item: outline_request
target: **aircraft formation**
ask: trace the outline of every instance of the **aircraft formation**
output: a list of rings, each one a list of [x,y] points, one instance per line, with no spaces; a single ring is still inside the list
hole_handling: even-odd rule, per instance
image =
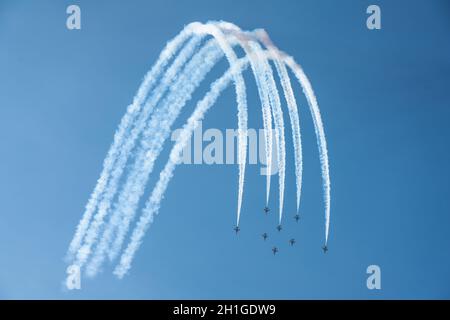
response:
[[[263,241],[266,241],[269,237],[268,233],[264,232],[261,236],[263,239]],[[290,246],[294,246],[296,242],[295,238],[291,238],[288,242]],[[273,255],[276,255],[279,251],[278,247],[274,246],[272,250]],[[267,215],[268,215],[270,211],[270,208],[266,206],[263,210],[266,216]],[[237,236],[240,231],[240,226],[236,226],[233,228]],[[297,222],[300,220],[300,216],[301,215],[297,214],[293,217],[296,223]],[[322,248],[325,255],[329,249],[328,249],[327,245],[322,246]],[[276,227],[276,231],[280,232],[283,230],[282,226],[281,224]]]

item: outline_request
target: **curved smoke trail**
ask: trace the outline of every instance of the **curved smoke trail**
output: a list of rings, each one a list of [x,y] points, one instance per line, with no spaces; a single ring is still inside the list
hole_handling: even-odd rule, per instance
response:
[[[140,197],[144,191],[148,177],[153,168],[154,162],[162,148],[164,141],[168,135],[168,130],[158,125],[163,122],[165,128],[172,124],[186,102],[190,97],[195,88],[223,55],[222,51],[218,48],[214,40],[210,40],[193,58],[182,74],[170,89],[171,92],[161,105],[159,113],[152,118],[149,126],[144,134],[147,138],[138,153],[135,162],[128,179],[120,195],[114,212],[105,234],[97,248],[96,254],[88,267],[88,274],[94,274],[98,266],[103,259],[104,254],[110,244],[111,237],[114,229],[117,228],[117,235],[111,247],[109,256],[112,261],[117,255],[120,249],[136,210],[138,203]],[[155,136],[160,138],[155,140]],[[141,163],[145,163],[144,167]]]
[[[181,151],[195,128],[206,112],[214,103],[222,91],[233,79],[238,109],[238,153],[239,173],[237,219],[235,224],[239,225],[243,194],[247,148],[247,113],[246,90],[242,72],[251,64],[261,102],[266,143],[265,148],[267,164],[270,169],[271,153],[272,115],[276,131],[279,177],[279,217],[280,223],[283,211],[285,175],[285,146],[283,113],[277,87],[273,75],[273,71],[268,59],[273,59],[287,103],[291,124],[295,156],[295,168],[297,191],[297,213],[299,207],[302,183],[302,152],[299,117],[295,98],[286,66],[290,68],[301,85],[311,112],[319,149],[324,192],[325,212],[325,245],[328,240],[330,217],[330,188],[329,165],[325,135],[318,104],[310,83],[302,69],[292,58],[276,48],[263,30],[246,33],[233,24],[223,22],[213,22],[208,24],[194,23],[190,24],[166,46],[155,65],[147,75],[115,134],[114,141],[104,162],[104,167],[68,250],[68,256],[75,256],[75,265],[83,266],[91,254],[92,246],[97,245],[96,250],[87,268],[88,275],[95,275],[107,252],[111,260],[118,255],[135,214],[149,176],[153,169],[154,162],[159,155],[173,123],[194,91],[209,71],[225,53],[230,69],[211,85],[211,89],[199,103],[184,128],[171,152],[170,159],[161,173],[158,181],[131,236],[131,240],[122,254],[114,273],[120,277],[126,273],[148,227],[157,213],[163,196],[180,156]],[[116,195],[120,180],[137,139],[142,136],[134,158],[134,163],[119,194],[110,219],[103,232],[99,243],[97,243],[104,220]],[[238,43],[245,50],[245,57],[239,60],[232,48]],[[213,37],[197,52],[197,48],[206,34]],[[266,182],[266,205],[270,195],[270,173]],[[160,76],[170,61],[175,56],[172,65]],[[150,89],[152,93],[146,103],[142,106]],[[267,51],[262,49],[259,42],[266,47]],[[160,84],[153,89],[158,79]]]
[[[117,237],[123,238],[133,217],[140,198],[143,194],[148,177],[153,168],[154,162],[162,147],[165,140],[169,134],[171,125],[186,102],[191,96],[191,94],[222,55],[221,51],[215,47],[214,43],[210,42],[197,53],[190,61],[176,81],[170,88],[170,92],[159,107],[154,111],[149,124],[143,133],[143,138],[133,166],[122,190],[118,197],[118,201],[115,209],[123,216],[117,232]],[[98,236],[98,229],[92,229],[91,237],[86,237],[85,245],[80,249],[76,264],[81,266],[85,263],[91,248]]]
[[[254,52],[254,49],[247,44],[248,39],[243,37],[240,28],[233,24],[226,22],[220,22],[216,24],[224,30],[230,32],[229,36],[233,37],[237,41],[244,50],[249,59],[251,67],[257,86],[258,94],[260,98],[262,106],[262,113],[265,144],[266,167],[271,171],[272,161],[272,119],[271,112],[272,106],[269,97],[269,93],[265,79],[263,70],[261,70],[261,66],[257,56]],[[270,191],[271,173],[269,170],[266,174],[266,206],[268,206]]]
[[[133,103],[133,107],[128,109],[134,112],[139,111],[140,107],[146,95],[157,76],[168,62],[168,57],[172,57],[178,48],[190,35],[195,34],[202,36],[207,35],[212,35],[220,45],[230,63],[234,63],[237,59],[236,55],[225,40],[223,34],[217,27],[194,22],[190,24],[173,40],[167,45],[155,66],[148,74],[135,99],[138,103]],[[91,252],[91,247],[98,236],[98,232],[109,209],[109,204],[114,196],[114,192],[108,193],[108,198],[101,205],[92,226],[88,225],[95,209],[94,203],[98,201],[99,195],[104,188],[106,183],[106,178],[101,178],[92,195],[88,205],[89,210],[83,216],[78,227],[74,238],[71,243],[68,256],[71,257],[77,250],[76,260],[78,264],[84,264]],[[247,143],[246,135],[247,127],[247,113],[245,84],[241,75],[235,75],[234,80],[236,84],[236,88],[238,108],[238,125],[239,129],[238,138],[239,142],[238,146],[239,174],[239,188],[237,218],[237,224],[239,224],[240,213],[242,202],[244,178],[245,174],[246,155]],[[112,155],[116,154],[118,146],[123,138],[121,134],[129,125],[131,121],[127,119],[126,126],[121,125],[115,138]],[[114,164],[113,160],[113,156],[108,155],[107,160],[111,165],[105,166],[104,172],[108,173]],[[83,238],[86,232],[89,232],[84,245],[80,247]],[[107,175],[102,173],[102,177]]]
[[[109,254],[111,260],[115,257],[126,234],[129,224],[134,216],[134,212],[138,204],[139,199],[143,192],[149,175],[152,170],[154,162],[159,152],[154,150],[160,150],[164,141],[152,139],[156,134],[161,132],[158,121],[165,124],[166,122],[154,117],[162,118],[164,115],[169,114],[167,110],[175,103],[184,103],[179,98],[189,99],[192,92],[214,64],[221,58],[222,54],[219,49],[215,49],[215,44],[211,39],[194,56],[177,79],[172,85],[167,96],[159,108],[158,115],[151,118],[150,124],[145,130],[143,134],[146,138],[137,153],[135,161],[125,185],[121,191],[110,221],[105,230],[99,244],[96,249],[95,255],[92,262],[88,268],[88,275],[93,275],[95,269],[93,266],[98,265],[103,259],[103,257],[110,244],[114,232],[117,227],[117,236]],[[212,62],[199,67],[205,60]],[[148,161],[148,166],[142,166],[143,161]],[[169,74],[175,76],[175,73],[170,72]],[[195,77],[190,78],[194,73]]]
[[[239,170],[238,195],[237,218],[236,225],[239,225],[240,219],[240,215],[242,204],[244,184],[245,172],[247,153],[247,127],[248,117],[247,112],[246,89],[244,80],[241,73],[235,71],[233,74],[233,79],[235,87],[238,111],[238,160]],[[222,31],[216,26],[212,24],[207,24],[205,25],[197,26],[193,29],[200,34],[206,33],[214,37],[223,51],[233,71],[236,68],[232,67],[237,63],[237,57],[235,53],[228,43]]]
[[[161,53],[157,61],[152,68],[146,75],[135,96],[132,104],[128,106],[126,114],[124,115],[114,136],[114,140],[104,161],[102,172],[86,206],[85,211],[81,220],[76,229],[75,234],[69,246],[68,253],[69,258],[73,256],[79,248],[83,238],[89,226],[92,216],[97,208],[97,204],[108,182],[110,173],[115,163],[115,159],[120,150],[121,145],[126,138],[130,127],[134,122],[135,117],[139,114],[142,105],[149,91],[153,86],[160,75],[170,60],[182,45],[190,36],[192,27],[198,24],[198,21],[190,24],[175,37],[172,41],[168,42],[166,46]]]
[[[142,132],[145,127],[147,120],[153,111],[157,104],[173,81],[174,77],[179,71],[186,61],[189,59],[201,40],[201,37],[193,37],[180,52],[171,66],[164,75],[158,87],[154,89],[152,96],[148,98],[147,102],[136,120],[127,140],[122,146],[119,156],[117,157],[114,169],[111,174],[111,178],[108,185],[98,206],[98,211],[88,229],[84,240],[84,244],[80,250],[80,255],[76,255],[79,261],[84,261],[89,255],[92,244],[96,241],[98,234],[106,216],[110,210],[111,204],[116,194],[120,180],[128,160],[138,137]]]
[[[322,120],[319,107],[313,90],[310,82],[300,65],[296,63],[291,56],[285,56],[284,60],[296,77],[301,85],[308,102],[312,116],[319,150],[323,182],[325,209],[325,245],[328,241],[330,218],[330,208],[331,196],[330,198],[331,188],[329,170],[329,164],[327,146],[323,123]]]
[[[295,163],[296,181],[297,191],[296,196],[296,208],[298,213],[300,203],[302,183],[302,172],[303,168],[302,151],[301,136],[299,115],[296,100],[293,91],[288,73],[279,51],[273,44],[266,32],[263,30],[256,30],[255,34],[260,41],[264,44],[271,54],[275,57],[274,61],[284,93],[288,108],[290,119],[293,139]]]
[[[233,77],[235,84],[238,107],[238,130],[239,134],[238,138],[239,142],[238,146],[239,150],[239,155],[238,159],[243,159],[239,164],[239,191],[238,202],[237,223],[239,223],[240,211],[242,200],[243,187],[245,171],[246,154],[247,144],[246,134],[247,128],[247,109],[245,87],[242,75],[236,73]],[[124,210],[124,218],[119,226],[118,234],[111,250],[110,259],[114,259],[120,249],[131,222],[134,217],[134,213],[137,205],[137,201],[142,193],[147,180],[138,182],[138,192],[131,191],[124,191],[124,200],[118,202],[123,204],[130,210]],[[230,67],[236,63],[237,59],[231,44],[226,41],[222,32],[215,25],[197,25],[192,31],[196,34],[202,35],[207,34],[212,35],[229,61]],[[152,159],[157,157],[161,149],[159,148],[152,153]],[[186,84],[174,90],[175,93],[187,85]],[[135,188],[125,187],[124,190],[135,190]],[[136,164],[139,165],[139,160],[136,160]],[[190,78],[187,82],[193,82]],[[142,175],[148,177],[148,173]],[[154,136],[151,133],[149,137]],[[130,198],[132,203],[130,206]]]
[[[152,170],[153,164],[162,147],[162,145],[152,152],[150,156],[151,161],[146,170],[141,170],[142,174],[137,174],[137,183],[134,172],[139,172],[139,166],[142,159],[138,156],[135,162],[135,166],[131,173],[119,198],[117,211],[123,216],[118,227],[117,235],[112,247],[109,255],[111,260],[114,259],[120,249],[134,215],[139,199],[143,192],[148,176]],[[238,201],[237,224],[239,224],[240,210],[242,202],[243,187],[245,171],[247,142],[246,132],[247,130],[247,114],[245,86],[241,73],[233,76],[235,83],[238,106],[239,145],[238,160],[240,168],[239,173],[239,192]],[[231,66],[238,60],[231,46],[225,38],[221,30],[213,25],[203,25],[199,24],[192,28],[194,34],[204,35],[208,34],[213,36],[225,54]],[[108,239],[105,239],[99,248],[99,254],[95,256],[93,261],[88,268],[88,274],[92,275],[96,273],[99,265],[103,259],[104,254],[102,254],[107,246]],[[77,265],[83,265],[88,257],[95,238],[91,237],[85,246],[80,249],[77,261]],[[152,134],[147,134],[150,139],[155,133],[159,134],[160,130],[155,129]],[[180,90],[183,86],[179,87],[173,86],[172,88],[175,93]],[[108,229],[107,237],[111,237],[112,231]],[[119,221],[114,218],[113,223]],[[189,80],[192,84],[192,79]],[[193,89],[198,85],[196,84]]]
[[[281,108],[281,104],[278,92],[271,68],[267,60],[266,56],[262,54],[262,49],[255,41],[250,44],[255,51],[262,64],[269,92],[269,97],[271,101],[271,105],[273,106],[272,111],[274,118],[277,145],[278,163],[279,185],[279,223],[281,224],[284,200],[285,176],[285,145],[284,126],[283,113]]]
[[[139,248],[146,231],[154,219],[154,215],[158,213],[163,196],[176,166],[180,161],[181,152],[191,137],[199,121],[203,118],[206,111],[213,105],[220,94],[227,86],[230,80],[230,71],[213,83],[210,90],[202,100],[198,104],[195,110],[180,133],[178,139],[169,156],[169,160],[164,168],[156,185],[131,236],[131,240],[121,256],[120,261],[113,273],[121,279],[129,270],[135,254]],[[305,80],[305,75],[300,72],[300,66],[295,63],[292,59],[279,51],[277,52],[273,51],[268,53],[264,53],[266,60],[268,56],[272,60],[280,59],[290,67],[297,76],[306,94],[311,101],[314,121],[318,121],[317,124],[318,132],[323,133],[323,127],[320,118],[320,114],[317,114],[318,108],[317,102],[313,102],[314,95],[311,91],[311,85],[308,86],[309,81]],[[326,136],[320,135],[318,140],[320,145],[321,157],[328,162],[327,154],[322,154],[323,149],[322,140]],[[248,64],[249,58],[245,57],[240,60],[242,73]],[[329,181],[329,176],[324,175],[324,181]],[[326,233],[326,240],[328,236]]]
[[[241,29],[235,25],[227,22],[228,23],[221,23],[222,27],[232,31],[249,57],[255,74],[258,90],[263,90],[269,98],[269,102],[274,118],[276,134],[277,153],[278,157],[279,185],[279,223],[281,223],[283,209],[284,197],[285,173],[285,147],[284,128],[283,113],[281,108],[281,104],[277,87],[273,76],[272,69],[267,60],[265,55],[261,54],[262,50],[260,46],[257,42],[253,41],[243,33]]]
[[[150,223],[152,223],[154,215],[158,210],[164,193],[173,174],[174,169],[179,161],[181,152],[192,135],[193,130],[197,127],[199,121],[203,118],[205,113],[215,102],[222,92],[228,85],[231,81],[234,73],[241,72],[248,64],[248,57],[240,59],[238,63],[233,65],[224,75],[213,83],[210,90],[198,104],[193,113],[180,133],[179,137],[170,154],[168,162],[160,174],[160,178],[155,187],[132,234],[130,242],[124,251],[117,266],[114,271],[115,275],[121,278],[125,275],[131,266],[132,260],[137,250],[142,242],[143,237]]]
[[[111,261],[114,259],[118,253],[124,240],[125,235],[133,218],[136,208],[134,205],[125,216],[127,218],[123,221],[119,221],[120,212],[124,210],[123,208],[115,211],[111,220],[104,234],[92,260],[88,265],[87,270],[88,275],[93,276],[98,272],[98,268],[102,263],[104,259],[105,253],[108,247],[108,243],[111,241],[112,231],[117,226],[119,230],[109,255]],[[269,93],[275,92],[279,100],[277,89],[268,89],[269,84],[267,84],[266,70],[258,63],[261,59],[261,55],[252,53],[254,51],[261,50],[260,46],[253,48],[247,45],[248,39],[245,40],[238,36],[234,35],[234,41],[227,41],[231,47],[235,45],[235,42],[239,43],[244,49],[250,61],[260,96],[263,106],[270,108]],[[223,23],[216,23],[220,28],[225,29]],[[128,203],[127,198],[122,201]],[[174,88],[175,93],[179,88]],[[268,112],[270,118],[270,109]],[[139,163],[138,159],[135,163]],[[142,185],[146,184],[142,181]],[[139,193],[136,197],[140,197]]]

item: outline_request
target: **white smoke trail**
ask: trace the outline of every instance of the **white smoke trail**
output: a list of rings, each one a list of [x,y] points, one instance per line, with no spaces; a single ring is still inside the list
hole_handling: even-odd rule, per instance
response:
[[[253,41],[242,32],[239,27],[230,23],[223,23],[219,24],[225,29],[232,31],[249,57],[254,71],[258,88],[268,95],[274,118],[276,133],[276,137],[278,161],[279,183],[279,222],[281,223],[284,199],[285,173],[285,149],[284,126],[283,113],[281,107],[281,103],[275,81],[273,77],[272,69],[261,49],[260,45],[257,42]]]
[[[277,87],[273,75],[271,67],[259,44],[251,40],[242,33],[238,36],[241,40],[241,43],[249,56],[256,55],[257,78],[262,78],[261,87],[267,95],[269,99],[275,125],[275,133],[277,150],[279,181],[279,222],[281,223],[283,209],[284,197],[285,173],[285,149],[284,126],[283,113],[281,108],[281,104]]]
[[[95,238],[116,194],[122,173],[125,169],[126,164],[131,152],[135,145],[136,140],[143,130],[151,113],[167,90],[177,77],[177,75],[182,67],[192,55],[194,51],[202,40],[202,36],[194,36],[189,42],[180,52],[176,57],[172,65],[167,70],[161,80],[159,86],[154,89],[137,120],[135,126],[131,131],[130,136],[123,145],[121,153],[112,173],[111,181],[100,204],[100,209],[94,219],[94,221],[87,233],[86,239],[87,247],[91,243],[95,242]],[[115,228],[119,223],[117,215],[113,215],[110,222],[103,232],[103,236],[100,243],[97,247],[96,251],[104,252]]]
[[[129,270],[135,254],[139,248],[146,231],[153,221],[154,215],[158,213],[160,207],[160,203],[176,166],[180,161],[181,153],[196,127],[199,121],[203,119],[205,112],[213,105],[223,89],[226,87],[230,80],[230,71],[212,84],[211,89],[206,95],[198,104],[195,110],[183,128],[175,145],[171,151],[168,162],[160,174],[160,178],[155,187],[132,234],[130,242],[121,256],[119,264],[115,267],[114,274],[121,279]],[[311,102],[313,117],[315,122],[317,121],[318,132],[322,132],[319,138],[321,157],[326,164],[328,161],[327,154],[322,152],[324,147],[323,142],[325,138],[322,123],[320,119],[320,112],[318,115],[318,106],[313,94],[312,89],[305,75],[299,69],[300,67],[289,57],[280,52],[264,52],[265,56],[273,60],[278,59],[282,59],[283,63],[287,63],[294,72],[302,85],[308,98]],[[241,67],[241,72],[245,69],[248,64],[248,57],[240,59]],[[328,181],[329,187],[329,175],[324,175],[324,181]],[[327,173],[329,171],[325,170],[323,172]]]
[[[247,133],[247,109],[245,84],[241,74],[235,74],[233,77],[236,92],[238,109],[238,144],[239,180],[238,210],[237,213],[237,225],[239,222],[240,214],[240,210],[242,202],[243,187],[245,171],[247,142],[246,131]],[[110,253],[110,258],[114,259],[121,247],[130,224],[134,217],[134,213],[136,209],[135,201],[131,201],[131,205],[129,205],[131,200],[137,195],[142,193],[123,191],[125,195],[123,201],[118,201],[123,203],[128,208],[124,214],[124,219],[119,226],[117,235]],[[236,63],[237,58],[230,43],[228,43],[223,34],[217,27],[211,24],[205,25],[197,25],[193,30],[194,33],[199,35],[206,34],[212,35],[217,43],[220,47],[227,58],[231,67]],[[160,149],[154,153],[156,158],[159,155]],[[125,187],[124,190],[132,190],[135,188]],[[135,186],[142,183],[140,180]],[[188,82],[192,82],[191,78]],[[183,84],[181,87],[187,86]],[[139,191],[141,189],[137,187]]]
[[[239,169],[239,188],[237,218],[237,224],[239,224],[241,204],[242,204],[243,188],[245,172],[247,139],[246,135],[247,127],[247,118],[246,95],[245,85],[241,74],[235,74],[234,79],[236,86],[236,92],[238,105],[239,149],[238,155]],[[92,245],[95,243],[100,228],[109,208],[109,204],[113,197],[115,192],[111,192],[111,198],[101,203],[99,207],[99,213],[89,231],[84,244],[77,252],[76,261],[77,265],[83,265],[86,261],[90,254]],[[231,66],[237,59],[234,52],[226,41],[221,31],[215,26],[210,24],[206,25],[196,24],[191,27],[195,34],[210,34],[215,38],[224,52]],[[118,231],[118,244],[122,242],[121,238],[123,238],[127,231],[129,222],[133,217],[135,208],[124,214],[125,218]],[[140,196],[135,195],[143,192],[135,192],[130,196],[130,187],[128,186],[122,194],[127,194],[125,198],[127,203],[127,208],[132,208],[136,206]],[[138,183],[134,185],[139,190],[144,188],[139,187],[142,182],[138,179]],[[128,184],[133,187],[133,183]],[[158,134],[161,132],[155,132]],[[120,249],[120,245],[117,247]],[[128,183],[125,186],[127,187]]]
[[[303,167],[301,138],[299,114],[296,101],[287,69],[277,48],[273,44],[268,35],[264,30],[256,30],[255,34],[258,38],[275,58],[274,61],[284,93],[285,99],[287,103],[290,118],[294,151],[295,165],[297,194],[296,201],[296,208],[298,213],[300,203],[302,184],[302,173]]]
[[[272,107],[272,111],[274,119],[277,147],[278,163],[279,185],[279,223],[281,224],[284,200],[285,178],[285,163],[286,159],[285,150],[284,122],[279,95],[273,75],[272,69],[259,44],[252,41],[250,44],[255,51],[259,61],[261,62],[267,84],[270,99]]]
[[[246,89],[244,80],[241,73],[238,72],[233,75],[233,80],[235,85],[238,113],[238,158],[239,170],[238,195],[237,218],[236,225],[239,225],[240,219],[240,215],[242,204],[247,153],[247,127],[248,117],[247,112]],[[237,63],[237,56],[227,41],[222,31],[215,25],[211,23],[200,25],[194,26],[194,32],[201,34],[208,34],[214,37],[224,52],[231,67]]]
[[[144,191],[148,176],[152,169],[155,159],[159,153],[166,137],[169,133],[171,123],[175,120],[178,112],[207,73],[215,64],[221,56],[221,52],[215,47],[213,43],[209,43],[196,54],[187,65],[176,81],[170,88],[170,92],[165,99],[162,105],[154,111],[151,119],[141,141],[141,146],[138,151],[133,168],[131,170],[124,187],[119,197],[117,207],[119,214],[123,213],[124,217],[119,226],[118,235],[122,234],[122,230],[127,227],[132,218],[140,197]],[[85,244],[78,250],[76,265],[83,266],[89,256],[92,246],[95,242],[98,236],[99,226],[103,221],[104,213],[102,217],[99,213],[97,216],[99,223],[92,228],[90,233],[86,236]]]
[[[251,67],[257,86],[258,92],[262,105],[262,113],[265,144],[266,167],[270,170],[272,166],[272,126],[271,107],[269,97],[269,93],[265,79],[264,72],[261,68],[259,61],[253,51],[254,51],[247,43],[248,39],[242,36],[242,33],[240,28],[233,24],[228,22],[221,21],[215,24],[225,31],[231,31],[230,35],[236,39],[244,50],[249,59]],[[269,170],[266,174],[266,206],[268,206],[270,193],[271,177],[271,173]]]
[[[147,120],[154,108],[165,92],[182,66],[190,57],[202,38],[196,36],[183,48],[163,77],[159,86],[155,89],[140,113],[127,139],[123,145],[117,160],[111,174],[111,178],[108,186],[98,206],[98,211],[87,231],[83,246],[78,251],[76,256],[77,264],[83,265],[85,261],[90,255],[92,246],[95,242],[101,227],[108,212],[117,190],[119,181],[131,152],[134,147],[137,138],[144,128]]]
[[[286,64],[291,68],[301,85],[306,96],[311,112],[318,142],[322,172],[325,203],[325,244],[328,240],[330,215],[330,188],[329,165],[326,141],[323,125],[318,104],[311,85],[307,77],[300,66],[294,61],[292,57],[286,55],[277,49],[272,43],[266,32],[261,30],[257,30],[256,35],[269,49],[272,55],[276,57],[275,62],[285,94],[288,105],[292,126],[295,156],[296,162],[297,200],[297,212],[299,207],[300,201],[302,177],[302,164],[300,127],[297,106],[285,65]],[[280,204],[280,223],[282,212],[282,204]],[[225,23],[233,28],[238,28],[232,24]],[[281,58],[283,58],[283,63],[279,63]],[[267,63],[266,59],[261,60]],[[280,187],[285,185],[280,183]],[[283,191],[280,190],[280,196]]]
[[[330,207],[331,197],[330,199],[331,188],[329,172],[329,163],[326,139],[322,120],[319,107],[313,90],[310,82],[300,65],[296,63],[292,57],[285,55],[283,59],[292,71],[302,87],[308,102],[312,116],[319,150],[323,183],[325,208],[325,246],[327,243],[329,234],[330,214]]]
[[[153,221],[154,214],[158,211],[163,195],[173,174],[174,169],[179,161],[181,153],[187,142],[191,137],[200,120],[204,117],[205,112],[213,105],[221,93],[231,81],[235,72],[241,72],[248,66],[248,58],[246,57],[241,59],[236,63],[220,78],[213,83],[210,90],[198,104],[194,112],[190,117],[180,133],[179,137],[170,154],[169,160],[163,170],[160,174],[160,178],[155,187],[132,234],[130,242],[121,257],[118,265],[113,272],[117,277],[122,278],[127,272],[131,266],[132,260],[142,241],[142,239],[148,227]]]
[[[147,73],[134,98],[132,104],[128,106],[126,114],[124,115],[114,136],[114,140],[103,163],[103,168],[101,174],[86,206],[83,216],[78,225],[74,236],[69,246],[67,257],[71,259],[80,246],[84,236],[89,226],[93,214],[97,208],[97,204],[108,182],[110,173],[115,163],[115,160],[122,144],[126,138],[130,127],[134,122],[135,117],[139,114],[142,105],[149,91],[153,86],[163,70],[173,56],[187,39],[190,37],[192,27],[199,23],[192,23],[183,30],[172,40],[168,43],[161,53],[157,61],[151,70]]]
[[[218,60],[224,52],[230,65],[229,72],[211,86],[211,90],[199,104],[185,127],[190,131],[196,127],[196,118],[201,119],[208,108],[212,105],[231,79],[235,82],[236,97],[238,106],[238,142],[239,181],[237,219],[239,225],[244,183],[247,146],[247,115],[246,92],[241,69],[248,66],[249,58],[263,106],[263,121],[266,128],[271,126],[271,109],[275,121],[280,178],[280,223],[282,216],[284,195],[285,161],[284,121],[279,97],[272,70],[267,58],[274,59],[287,102],[293,131],[294,150],[299,150],[296,154],[297,210],[299,205],[301,190],[301,173],[302,163],[300,127],[296,103],[285,64],[292,70],[299,81],[307,98],[312,115],[319,148],[322,173],[324,183],[325,217],[325,245],[328,240],[330,213],[330,184],[328,159],[325,136],[319,109],[309,81],[300,66],[274,46],[266,34],[257,31],[256,38],[261,40],[269,49],[269,53],[263,51],[257,42],[248,39],[246,34],[234,25],[223,23],[217,24],[224,29],[233,30],[248,56],[239,60],[221,30],[215,24],[190,24],[188,34],[201,36],[212,35],[220,48],[214,47],[206,51],[202,60],[198,52],[180,74],[175,68],[167,71],[168,86],[173,82],[172,78],[177,77],[161,106],[156,109],[144,133],[133,168],[121,193],[113,215],[94,256],[88,267],[88,273],[95,274],[111,241],[111,236],[117,226],[117,236],[110,251],[111,259],[119,252],[130,224],[134,217],[139,200],[144,190],[148,177],[168,135],[172,124],[191,95],[206,74],[215,64],[214,59]],[[126,149],[120,144],[128,145],[128,133],[133,137],[133,131],[128,132],[130,126],[134,124],[136,115],[145,120],[150,115],[140,111],[141,105],[145,98],[145,94],[135,108],[135,113],[122,132],[116,151],[108,153],[111,168],[106,173],[104,177],[104,171],[89,201],[92,212],[84,215],[72,242],[77,249],[76,254],[76,264],[81,266],[85,263],[98,236],[99,229],[114,197],[118,182],[121,175],[120,168],[125,165],[131,150]],[[115,270],[117,276],[122,277],[130,267],[132,259],[142,240],[144,233],[158,211],[161,200],[177,161],[172,166],[168,163],[164,169],[156,186],[133,233],[130,241]],[[177,159],[183,147],[175,151],[177,144],[172,150],[170,160]],[[177,57],[172,65],[176,65],[179,60],[180,68],[189,57],[183,58]],[[97,206],[99,211],[90,227],[89,223]],[[193,133],[189,131],[188,137],[180,135],[179,141],[187,141]],[[266,189],[266,203],[268,202],[270,187],[270,177]],[[195,36],[189,43],[195,51]],[[80,247],[85,234],[84,245]],[[130,105],[126,114],[132,109]],[[138,131],[135,140],[142,130]],[[118,152],[120,157],[116,160]]]
[[[170,119],[160,119],[170,115],[168,109],[173,108],[174,104],[184,104],[212,66],[221,58],[222,53],[217,47],[215,40],[209,40],[207,44],[192,58],[192,60],[170,89],[170,93],[159,108],[159,121],[152,117],[150,125],[144,134],[145,140],[136,157],[135,163],[131,171],[124,187],[121,192],[110,222],[106,228],[94,255],[87,268],[88,275],[93,276],[97,271],[103,260],[110,244],[111,248],[109,254],[110,260],[114,259],[120,249],[129,226],[132,220],[140,198],[145,189],[145,185],[154,163],[162,147],[164,140],[154,140],[155,136],[165,130],[158,127],[161,124],[169,125],[173,122],[179,113],[173,112]],[[112,245],[111,242],[114,231],[117,227],[117,236]],[[148,163],[145,169],[140,168],[144,163]],[[206,60],[207,64],[198,67],[199,64],[203,64]],[[192,76],[195,72],[195,78]]]

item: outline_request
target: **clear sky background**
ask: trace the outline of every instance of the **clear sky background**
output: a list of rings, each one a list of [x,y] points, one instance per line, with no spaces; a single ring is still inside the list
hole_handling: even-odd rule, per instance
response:
[[[450,298],[449,202],[450,72],[450,6],[448,1],[199,1],[0,1],[0,298],[135,298],[140,299],[187,298],[369,298]],[[295,185],[290,130],[286,130],[288,154],[284,230],[276,234],[277,218],[274,211],[267,218],[262,211],[265,199],[265,178],[260,176],[257,164],[248,167],[241,223],[242,233],[237,237],[233,233],[237,196],[237,167],[233,165],[183,165],[177,169],[158,216],[147,234],[129,275],[120,281],[112,275],[112,265],[94,279],[82,279],[82,290],[65,292],[62,287],[66,267],[63,258],[96,180],[118,124],[146,72],[156,60],[165,43],[191,21],[221,20],[231,21],[244,29],[265,28],[279,48],[294,56],[302,64],[314,87],[321,109],[329,147],[332,189],[331,229],[328,254],[323,255],[324,223],[319,159],[310,115],[298,85],[294,85],[299,102],[304,142],[304,183],[301,207],[302,220],[296,225],[292,217],[295,213]],[[236,108],[233,88],[228,88],[204,121],[203,128],[236,128]],[[262,128],[260,107],[252,74],[246,73],[251,128]],[[66,6],[78,3],[82,12],[82,30],[69,32],[66,27]],[[366,28],[366,7],[377,3],[382,9],[382,30],[371,31]],[[380,265],[382,273],[382,289],[370,291],[366,286],[366,267],[372,264]],[[208,77],[186,109],[190,111],[212,81],[226,68],[224,61]],[[270,207],[277,208],[277,177],[273,181]],[[164,165],[169,147],[168,142],[154,173]],[[265,244],[260,237],[261,232],[268,232],[271,237]],[[280,253],[274,257],[271,252],[272,244],[280,247]],[[291,236],[298,240],[293,248],[286,243]],[[146,196],[155,182],[156,174],[150,180]]]

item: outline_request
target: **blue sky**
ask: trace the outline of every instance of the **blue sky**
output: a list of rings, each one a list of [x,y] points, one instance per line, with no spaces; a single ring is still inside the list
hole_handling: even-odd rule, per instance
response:
[[[327,298],[401,298],[450,298],[449,203],[449,130],[450,102],[448,87],[450,80],[450,5],[445,1],[299,1],[240,1],[239,5],[230,1],[16,1],[0,0],[0,298],[135,298],[140,299],[197,298]],[[169,187],[159,215],[150,229],[128,275],[122,281],[113,277],[110,265],[95,279],[82,279],[82,291],[64,291],[61,284],[65,276],[64,256],[86,202],[95,184],[115,130],[143,77],[167,42],[190,21],[229,20],[244,29],[265,28],[278,47],[292,55],[302,64],[313,85],[320,105],[329,147],[332,189],[331,231],[327,256],[320,250],[323,240],[323,208],[319,159],[311,119],[298,86],[294,86],[299,100],[304,150],[304,182],[301,207],[302,219],[298,225],[291,219],[295,209],[295,186],[290,131],[287,131],[288,153],[284,231],[276,235],[276,215],[263,216],[265,181],[256,165],[248,167],[241,223],[242,232],[237,238],[233,232],[237,194],[237,167],[230,165],[179,166]],[[236,128],[235,90],[228,88],[204,121],[203,128]],[[247,73],[250,128],[262,127],[256,89],[251,74]],[[366,9],[369,4],[379,4],[382,14],[382,30],[370,31],[365,27]],[[82,12],[82,30],[66,30],[66,6],[78,3]],[[382,289],[371,291],[366,288],[366,267],[372,264],[380,265],[382,273]],[[206,79],[194,98],[201,98],[208,84],[225,69],[224,61]],[[277,184],[274,178],[270,206],[277,208]],[[162,168],[169,148],[168,143],[154,171]],[[272,244],[280,246],[280,254],[275,257],[269,252]],[[269,243],[263,243],[259,235],[265,231],[272,236]],[[291,237],[298,239],[295,247],[289,248],[286,241]],[[155,175],[149,181],[148,193],[155,182]],[[193,110],[193,99],[185,110]]]

